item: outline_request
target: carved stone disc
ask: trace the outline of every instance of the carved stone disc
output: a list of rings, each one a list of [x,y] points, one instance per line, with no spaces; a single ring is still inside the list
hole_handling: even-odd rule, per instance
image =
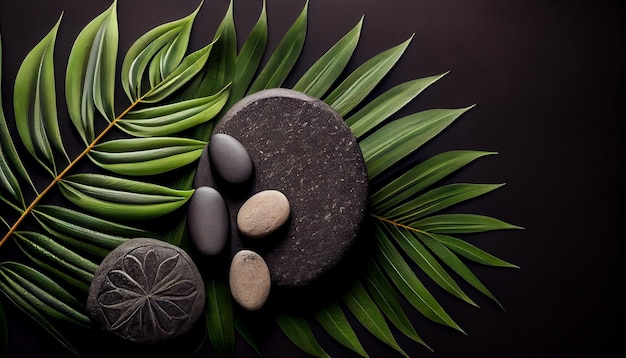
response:
[[[87,304],[88,314],[96,325],[127,340],[139,343],[157,343],[186,333],[201,315],[205,300],[205,289],[199,272],[192,260],[182,249],[155,239],[133,239],[113,250],[103,261],[96,272],[90,288]]]

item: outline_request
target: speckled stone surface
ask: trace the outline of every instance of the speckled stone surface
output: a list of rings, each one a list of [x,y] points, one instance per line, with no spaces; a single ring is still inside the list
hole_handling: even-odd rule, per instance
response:
[[[147,344],[165,341],[188,332],[202,314],[205,301],[205,288],[199,272],[192,260],[182,249],[159,240],[138,238],[130,240],[115,249],[105,257],[95,274],[90,287],[87,303],[87,311],[94,324],[129,341]]]
[[[231,228],[237,225],[233,222],[239,207],[250,196],[262,190],[279,190],[288,197],[291,208],[291,217],[284,230],[279,231],[269,246],[257,247],[239,236],[238,230],[231,230],[233,244],[243,241],[243,247],[250,246],[263,256],[268,265],[273,283],[283,287],[302,287],[318,279],[333,268],[341,259],[357,237],[368,206],[368,178],[364,162],[357,141],[341,117],[331,108],[321,101],[291,90],[273,89],[259,92],[244,99],[232,107],[216,126],[214,133],[225,133],[237,139],[246,149],[253,163],[254,175],[249,187],[235,189],[231,191],[236,197],[225,195],[231,214]],[[208,157],[206,150],[201,159],[195,181],[196,187],[217,182],[211,173]]]

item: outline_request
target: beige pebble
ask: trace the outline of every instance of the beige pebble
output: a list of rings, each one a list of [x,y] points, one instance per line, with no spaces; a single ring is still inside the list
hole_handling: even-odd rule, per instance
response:
[[[266,301],[269,295],[271,284],[270,273],[267,265],[263,258],[255,252],[250,250],[241,250],[235,254],[231,263],[229,277],[229,282],[231,293],[236,302],[245,309],[252,311],[260,309]]]
[[[244,235],[250,238],[262,238],[270,235],[287,222],[290,214],[290,206],[287,197],[279,191],[275,190],[266,190],[258,193],[249,198],[241,207],[237,215],[237,225],[240,232]]]

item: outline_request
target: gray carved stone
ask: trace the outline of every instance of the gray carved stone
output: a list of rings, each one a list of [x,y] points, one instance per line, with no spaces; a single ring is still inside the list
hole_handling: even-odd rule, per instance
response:
[[[205,289],[200,273],[191,259],[182,249],[159,240],[138,238],[128,241],[112,251],[103,261],[96,272],[90,288],[87,304],[87,311],[94,324],[129,341],[148,344],[162,341],[185,334],[189,330],[201,315],[205,301]]]

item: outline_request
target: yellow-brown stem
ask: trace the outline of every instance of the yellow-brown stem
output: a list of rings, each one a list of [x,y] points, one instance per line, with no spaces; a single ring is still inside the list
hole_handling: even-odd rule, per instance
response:
[[[37,196],[25,210],[8,232],[0,241],[0,247],[12,236],[19,226],[26,218],[43,198],[59,181],[63,179],[66,174],[83,158],[87,155],[104,136],[115,126],[117,122],[137,105],[141,100],[141,98],[134,102],[116,118],[112,121],[109,124],[74,160],[70,162],[66,168],[56,176],[48,186],[40,193]]]
[[[390,224],[396,226],[404,228],[408,230],[424,234],[426,234],[426,232],[397,222],[383,217],[372,214],[370,215],[373,217],[379,220]]]

